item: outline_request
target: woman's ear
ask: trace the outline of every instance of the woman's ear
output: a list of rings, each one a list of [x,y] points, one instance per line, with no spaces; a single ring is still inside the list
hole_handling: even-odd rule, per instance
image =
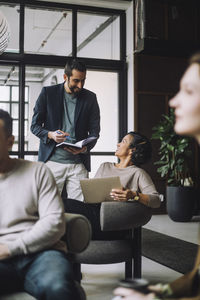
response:
[[[135,147],[131,149],[132,151],[132,153],[136,151],[136,147]]]
[[[129,152],[130,154],[133,153],[133,148],[129,148]]]
[[[129,151],[129,155],[131,155],[131,157],[133,153],[136,149],[135,146],[134,148],[130,148]]]

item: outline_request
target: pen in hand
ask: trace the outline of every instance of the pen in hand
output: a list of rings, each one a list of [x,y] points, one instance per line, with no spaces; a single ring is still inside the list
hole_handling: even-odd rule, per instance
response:
[[[72,143],[73,143],[77,140],[75,139],[70,137],[70,135],[67,135],[65,138],[66,140]],[[58,130],[55,132],[61,135],[64,134],[60,131]]]

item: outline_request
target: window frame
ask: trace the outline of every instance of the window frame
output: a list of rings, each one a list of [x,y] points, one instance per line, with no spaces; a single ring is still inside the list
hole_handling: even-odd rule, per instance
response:
[[[126,15],[125,10],[119,10],[107,8],[94,7],[70,4],[37,1],[31,0],[10,0],[8,1],[0,1],[0,5],[6,5],[13,4],[20,5],[19,18],[19,53],[4,52],[0,57],[0,64],[6,64],[11,65],[13,64],[19,67],[19,116],[18,151],[11,151],[10,153],[20,158],[24,158],[24,156],[33,156],[38,155],[38,151],[25,151],[24,126],[25,118],[25,69],[27,65],[50,67],[59,67],[63,68],[68,57],[64,56],[41,54],[36,54],[24,53],[24,43],[25,7],[34,7],[40,9],[65,9],[72,10],[72,56],[77,57],[86,64],[87,70],[104,71],[113,71],[118,73],[118,96],[119,94],[118,109],[119,113],[118,117],[119,123],[118,130],[118,138],[120,139],[127,133],[127,75],[126,52]],[[77,56],[77,12],[83,12],[99,14],[114,15],[119,15],[120,19],[120,60],[98,59],[81,57]],[[104,151],[106,152],[91,152],[91,155],[114,155],[114,152]]]

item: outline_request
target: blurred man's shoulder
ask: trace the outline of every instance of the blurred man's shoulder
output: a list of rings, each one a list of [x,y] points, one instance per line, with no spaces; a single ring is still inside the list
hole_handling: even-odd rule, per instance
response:
[[[45,164],[45,163],[38,161],[34,161],[22,159],[17,159],[17,163],[18,167],[30,169],[47,168]]]

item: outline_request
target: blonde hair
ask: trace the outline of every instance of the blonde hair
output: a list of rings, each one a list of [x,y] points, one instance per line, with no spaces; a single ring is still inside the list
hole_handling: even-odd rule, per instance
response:
[[[200,70],[200,52],[198,52],[194,54],[190,57],[189,62],[189,66],[193,64],[198,64],[199,66],[199,72]]]

